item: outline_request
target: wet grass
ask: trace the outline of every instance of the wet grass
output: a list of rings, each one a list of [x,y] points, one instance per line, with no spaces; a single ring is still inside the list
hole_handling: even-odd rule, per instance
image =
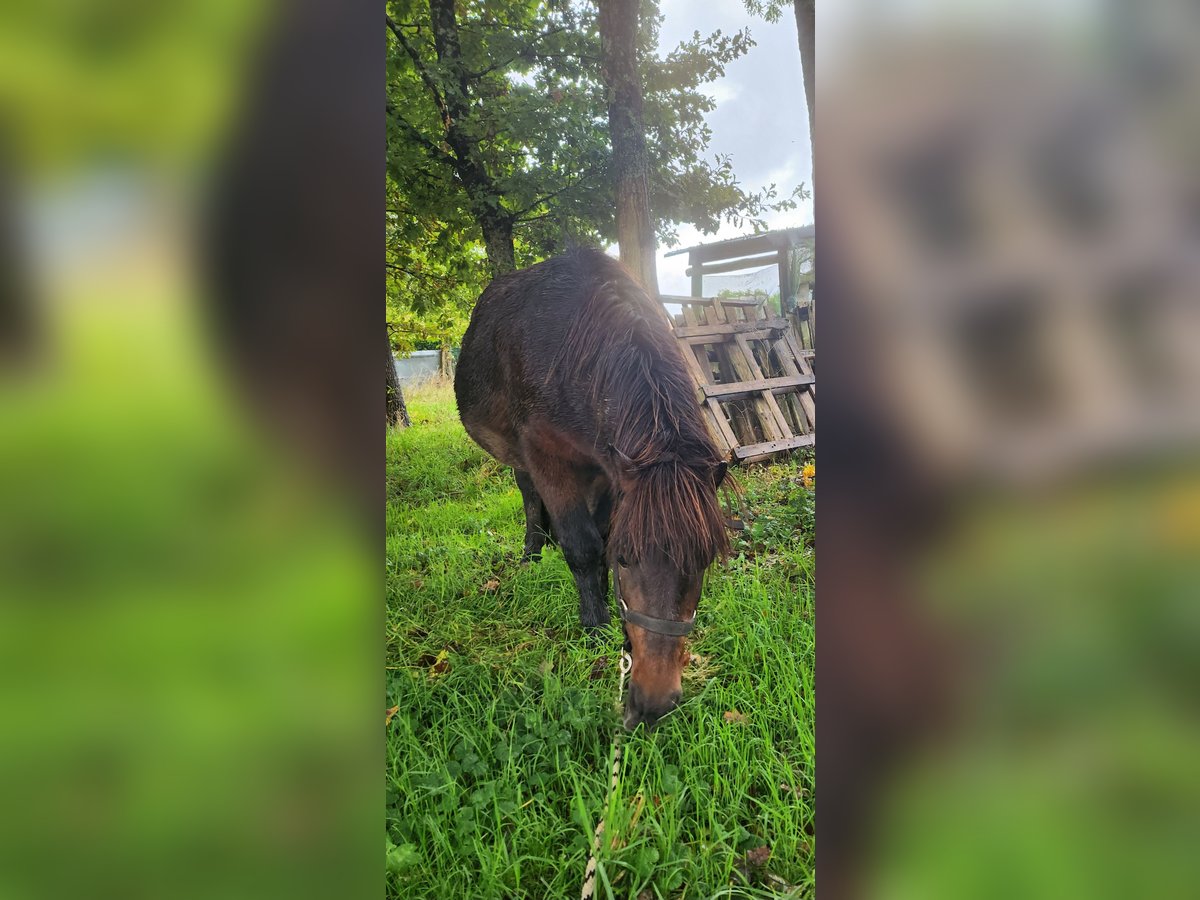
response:
[[[734,558],[708,576],[692,641],[693,662],[685,672],[684,704],[648,736],[641,730],[625,740],[622,784],[605,810],[610,746],[616,714],[618,628],[602,651],[585,646],[577,617],[577,597],[569,571],[556,549],[529,567],[518,564],[523,532],[521,501],[511,474],[470,442],[458,421],[447,385],[408,392],[414,427],[387,438],[387,706],[395,708],[387,726],[387,892],[395,898],[530,898],[578,896],[595,820],[607,812],[597,898],[809,897],[815,895],[814,748],[813,491],[802,482],[802,459],[739,473],[751,517],[736,539]]]

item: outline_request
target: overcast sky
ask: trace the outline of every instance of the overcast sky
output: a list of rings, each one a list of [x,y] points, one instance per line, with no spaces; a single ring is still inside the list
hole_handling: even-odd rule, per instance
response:
[[[663,23],[660,36],[660,48],[665,54],[697,31],[706,36],[717,28],[729,34],[747,26],[756,44],[745,56],[727,65],[725,77],[707,86],[707,92],[717,100],[717,107],[706,117],[713,134],[707,155],[730,154],[737,179],[750,192],[775,182],[780,196],[787,196],[801,181],[811,188],[811,155],[795,19],[789,4],[779,22],[772,24],[747,14],[741,0],[662,0]],[[659,290],[666,294],[690,294],[690,279],[685,275],[687,255],[665,258],[670,248],[661,248],[658,255]],[[750,234],[751,228],[738,229],[726,224],[716,235],[704,235],[687,224],[678,227],[682,247]],[[770,228],[787,228],[813,222],[812,201],[808,200],[791,212],[770,213],[766,218]]]

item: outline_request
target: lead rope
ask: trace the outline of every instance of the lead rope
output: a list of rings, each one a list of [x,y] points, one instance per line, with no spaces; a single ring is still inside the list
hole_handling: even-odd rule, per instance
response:
[[[605,821],[602,815],[595,829],[591,850],[585,870],[585,875],[581,892],[581,900],[591,900],[594,895],[598,863],[598,856],[605,825]],[[621,758],[621,745],[622,725],[618,724],[614,731],[611,747],[613,759],[610,782],[604,806],[606,810],[619,781]],[[620,672],[617,705],[619,709],[622,704],[626,677],[632,666],[632,660],[629,652],[623,652],[620,661]]]

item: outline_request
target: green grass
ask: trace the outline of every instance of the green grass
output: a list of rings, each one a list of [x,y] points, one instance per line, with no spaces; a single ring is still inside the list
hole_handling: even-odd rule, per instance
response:
[[[449,388],[434,386],[409,393],[412,427],[387,438],[387,705],[397,708],[387,728],[387,892],[395,898],[553,898],[577,897],[596,819],[608,813],[597,898],[812,897],[815,893],[814,738],[813,493],[801,484],[799,460],[739,473],[753,518],[736,538],[734,557],[707,578],[684,684],[684,704],[648,736],[641,730],[625,739],[622,782],[606,811],[610,739],[619,719],[615,709],[619,631],[614,624],[609,647],[587,648],[578,622],[576,589],[559,551],[549,548],[538,564],[519,565],[524,516],[512,474],[472,443],[459,424]],[[771,855],[761,867],[747,863],[747,853],[766,847]]]

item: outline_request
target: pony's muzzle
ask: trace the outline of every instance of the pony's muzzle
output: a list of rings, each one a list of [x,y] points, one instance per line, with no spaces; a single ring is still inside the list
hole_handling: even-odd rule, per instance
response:
[[[626,702],[624,718],[624,727],[631,732],[643,723],[649,731],[653,729],[659,720],[677,706],[681,697],[681,691],[675,690],[659,698],[648,697],[636,683],[631,683]]]

